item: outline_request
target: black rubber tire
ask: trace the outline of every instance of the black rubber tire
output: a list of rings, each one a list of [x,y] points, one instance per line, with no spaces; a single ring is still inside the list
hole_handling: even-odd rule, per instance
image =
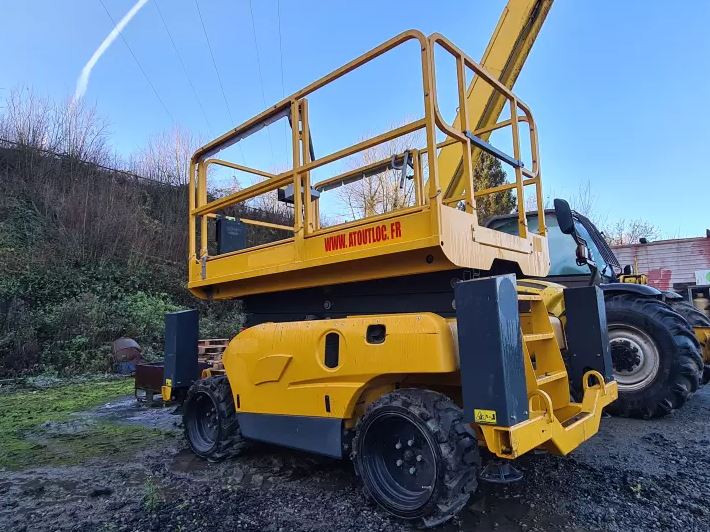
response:
[[[353,444],[352,458],[357,475],[362,479],[364,494],[396,517],[410,521],[421,527],[432,527],[448,521],[461,510],[477,487],[480,458],[476,437],[470,425],[463,422],[463,411],[444,395],[433,391],[417,389],[401,389],[385,395],[370,405],[365,415],[359,420]],[[383,416],[400,417],[410,422],[424,435],[435,461],[431,493],[426,501],[419,503],[417,508],[398,509],[391,500],[381,494],[382,484],[376,485],[377,481],[372,474],[372,459],[368,460],[367,452],[370,447],[367,443],[368,431],[378,419],[382,420]]]
[[[674,301],[668,301],[668,304],[678,313],[686,319],[691,327],[710,327],[710,318],[691,304],[683,300],[678,300]],[[708,384],[710,381],[710,365],[705,364],[702,379],[702,384]]]
[[[246,447],[247,442],[242,438],[230,385],[226,376],[215,376],[196,381],[190,388],[183,404],[183,417],[184,435],[194,453],[203,458],[213,461],[218,461],[238,454]],[[214,410],[215,415],[212,433],[207,437],[201,435],[200,425],[205,422],[203,413],[205,408],[211,406]]]
[[[617,323],[620,327],[626,324],[645,332],[654,342],[659,354],[659,366],[655,378],[642,389],[629,391],[619,388],[619,398],[607,408],[610,413],[624,417],[648,419],[664,416],[681,407],[698,388],[703,367],[698,343],[688,323],[665,303],[659,300],[632,294],[614,294],[605,297],[607,321],[610,328]]]
[[[672,300],[667,302],[673,310],[685,318],[692,327],[700,326],[701,327],[710,327],[710,319],[703,313],[694,306],[683,300]]]

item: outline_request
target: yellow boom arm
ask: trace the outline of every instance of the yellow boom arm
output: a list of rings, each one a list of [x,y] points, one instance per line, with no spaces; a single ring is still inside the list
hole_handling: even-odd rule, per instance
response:
[[[530,50],[554,0],[509,0],[500,18],[482,58],[481,65],[508,88],[512,88],[528,56]],[[466,104],[469,124],[478,130],[495,124],[506,102],[493,88],[477,75],[467,90]],[[465,188],[465,181],[462,177],[462,149],[459,142],[443,147],[438,157],[441,190],[445,191],[444,198],[460,196]],[[474,166],[481,150],[477,148],[473,152],[473,160]],[[458,114],[453,125],[458,128],[460,119]],[[486,141],[490,133],[480,135]]]

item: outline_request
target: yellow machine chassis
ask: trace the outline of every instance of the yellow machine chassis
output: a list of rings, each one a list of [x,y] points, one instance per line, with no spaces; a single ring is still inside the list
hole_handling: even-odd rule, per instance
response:
[[[398,388],[424,388],[442,391],[460,404],[461,396],[456,320],[429,313],[359,316],[337,319],[263,324],[243,330],[227,347],[223,361],[239,413],[342,419],[346,428],[354,428],[369,403]],[[548,306],[561,305],[561,287],[546,282],[543,289],[521,288],[518,296],[520,304],[527,307],[520,317],[529,412],[528,419],[509,427],[497,426],[495,413],[477,412],[475,426],[480,439],[490,451],[500,457],[512,459],[538,447],[556,454],[567,454],[597,432],[603,408],[618,397],[616,382],[606,383],[599,372],[589,370],[582,380],[583,397],[579,403],[570,401],[568,378],[555,331],[548,313]],[[337,364],[328,368],[323,357],[328,334],[338,335],[340,346]],[[387,341],[373,344],[366,341],[365,329],[374,324],[386,326]],[[485,357],[486,353],[474,353],[475,357]]]
[[[533,185],[539,209],[543,206],[537,144],[537,130],[529,108],[499,81],[439,33],[427,37],[413,29],[397,36],[273,106],[266,111],[199,149],[192,158],[189,187],[189,288],[197,297],[222,299],[324,285],[461,268],[489,270],[497,259],[517,264],[524,275],[544,277],[549,267],[548,249],[544,242],[545,229],[542,223],[537,234],[527,231],[524,187]],[[419,44],[424,117],[342,150],[311,160],[307,96],[351,71],[411,40]],[[411,150],[416,197],[414,206],[329,227],[320,227],[319,201],[311,192],[339,183],[347,183],[383,161],[315,183],[310,179],[313,170],[419,130],[424,131],[426,147]],[[295,190],[293,225],[282,225],[242,218],[243,223],[282,230],[293,236],[271,243],[219,255],[208,254],[208,220],[227,208],[289,185]],[[290,118],[293,167],[277,175],[215,158],[216,153],[286,115]],[[482,190],[473,189],[472,140],[506,128],[511,131],[513,154],[495,153],[514,165],[514,182]],[[479,226],[475,198],[510,190],[515,191],[518,205],[519,237]],[[472,96],[466,90],[466,70],[507,104],[511,118],[476,130],[469,123],[466,101]],[[454,57],[460,110],[454,125],[446,123],[437,107],[434,49]],[[208,202],[207,172],[211,166],[221,166],[259,176],[263,181],[221,198]],[[441,188],[452,176],[440,175],[437,151],[452,145],[459,145],[463,156],[455,195]],[[520,126],[526,126],[530,139],[531,169],[521,163]],[[447,134],[445,142],[436,143],[437,130]]]

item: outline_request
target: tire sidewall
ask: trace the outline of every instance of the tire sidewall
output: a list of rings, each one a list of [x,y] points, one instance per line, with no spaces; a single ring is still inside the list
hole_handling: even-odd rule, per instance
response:
[[[416,519],[428,515],[435,505],[442,490],[445,479],[446,470],[440,466],[444,463],[440,447],[435,436],[430,430],[426,422],[406,408],[396,405],[380,406],[373,412],[366,414],[359,429],[359,434],[354,443],[354,463],[356,472],[363,482],[363,490],[366,496],[374,501],[388,511],[404,519]],[[405,511],[393,507],[385,501],[380,500],[377,492],[370,487],[370,478],[366,471],[363,461],[364,457],[362,450],[367,432],[374,423],[383,416],[395,414],[406,419],[417,427],[425,438],[435,457],[436,469],[434,488],[431,492],[428,501],[415,511]]]
[[[196,389],[191,388],[184,405],[184,422],[186,434],[189,446],[194,453],[203,458],[210,458],[212,454],[218,449],[224,434],[223,424],[224,418],[222,410],[219,403],[219,399],[209,387],[204,385],[196,387]],[[201,396],[207,396],[213,405],[217,416],[217,435],[211,447],[207,450],[201,450],[196,448],[192,440],[189,436],[189,430],[187,424],[187,419],[190,415],[196,417],[195,411],[197,399]]]
[[[607,322],[609,329],[615,326],[621,328],[627,325],[633,326],[647,334],[654,343],[658,353],[659,360],[658,369],[652,381],[646,387],[636,390],[627,390],[620,388],[619,393],[624,395],[626,400],[630,403],[642,402],[646,404],[650,401],[659,401],[668,396],[667,386],[671,376],[674,371],[677,357],[674,356],[677,349],[672,332],[663,321],[658,319],[651,315],[645,314],[634,308],[616,308],[612,306],[607,308]]]

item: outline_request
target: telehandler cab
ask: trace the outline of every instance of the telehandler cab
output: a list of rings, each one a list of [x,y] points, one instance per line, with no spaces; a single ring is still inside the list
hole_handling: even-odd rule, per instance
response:
[[[619,388],[619,399],[609,407],[610,412],[621,415],[648,419],[665,415],[684,405],[703,380],[703,362],[699,342],[704,348],[706,379],[709,372],[710,350],[705,334],[710,328],[705,316],[685,304],[680,295],[670,292],[663,292],[645,284],[622,282],[618,275],[623,269],[601,233],[588,218],[571,210],[566,202],[555,200],[555,210],[544,211],[544,224],[547,229],[551,266],[545,280],[568,286],[596,285],[602,289],[605,301],[614,375]],[[513,234],[517,234],[517,215],[496,216],[487,222],[488,227]],[[538,227],[539,212],[529,212],[527,216],[529,229]]]
[[[235,455],[251,441],[262,441],[352,461],[368,495],[393,515],[431,527],[456,515],[476,488],[481,462],[479,446],[508,461],[537,448],[564,456],[597,432],[603,408],[616,399],[601,291],[596,287],[565,288],[548,282],[542,287],[515,278],[546,276],[549,264],[545,225],[529,230],[524,210],[525,188],[534,188],[539,205],[542,194],[536,127],[530,109],[503,84],[442,35],[407,30],[200,148],[192,157],[189,187],[189,290],[204,299],[241,298],[248,316],[246,326],[228,345],[221,364],[204,370],[188,391],[183,404],[185,435],[195,454],[213,460]],[[406,124],[343,149],[316,158],[311,139],[308,96],[408,41],[416,44],[422,115]],[[320,211],[327,192],[394,168],[416,191],[410,204],[380,214],[369,212],[348,222],[325,226]],[[278,175],[217,158],[219,152],[285,116],[291,127],[292,167]],[[164,397],[174,397],[196,364],[190,355],[197,337],[194,315],[187,312],[168,316]],[[426,145],[323,179],[318,168],[417,131],[423,131]],[[511,235],[479,225],[476,199],[504,189],[517,191],[518,235]],[[438,108],[434,53],[452,56],[459,114],[453,123],[446,122]],[[514,168],[514,183],[475,191],[472,176],[476,154],[483,151]],[[226,167],[262,177],[260,182],[222,197],[214,197],[207,182],[215,167]],[[267,194],[293,206],[290,219],[278,223],[243,214],[249,209],[233,210]],[[510,119],[471,123],[467,106],[481,95],[510,110]],[[491,132],[509,132],[509,151],[487,141]],[[521,128],[527,131],[529,165],[522,163]],[[564,335],[571,362],[565,365],[558,343]],[[279,236],[267,242],[252,237],[255,230]],[[466,88],[467,75],[472,75],[474,91]],[[450,157],[458,151],[460,162],[452,166]]]

